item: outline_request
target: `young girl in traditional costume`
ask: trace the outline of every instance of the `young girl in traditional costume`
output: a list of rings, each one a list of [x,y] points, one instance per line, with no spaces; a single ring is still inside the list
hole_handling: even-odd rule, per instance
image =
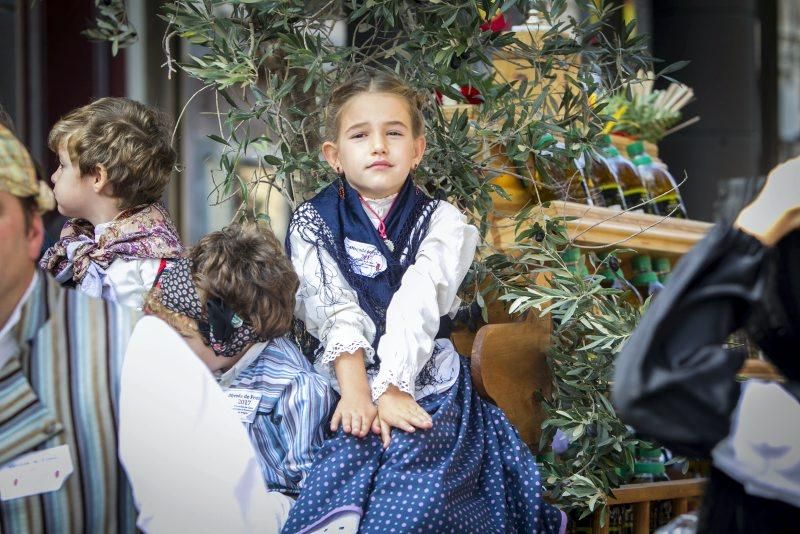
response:
[[[182,254],[183,247],[167,211],[160,203],[160,198],[169,182],[176,160],[176,153],[171,145],[171,128],[165,116],[156,110],[137,102],[122,98],[104,98],[72,111],[56,123],[49,134],[48,145],[59,157],[59,167],[51,176],[59,212],[69,218],[61,232],[60,239],[46,252],[39,265],[64,285],[78,288],[91,296],[100,297],[133,307],[140,308],[158,273]]]
[[[455,351],[445,327],[459,303],[457,291],[472,262],[479,233],[452,204],[430,198],[413,183],[411,172],[419,165],[425,149],[424,122],[416,94],[398,78],[380,73],[361,73],[333,92],[327,111],[327,138],[321,150],[340,178],[296,211],[290,224],[286,247],[300,278],[295,314],[319,343],[314,363],[342,396],[330,423],[336,435],[324,444],[283,532],[310,532],[343,529],[362,532],[535,532],[563,532],[566,522],[562,512],[544,502],[539,472],[529,451],[501,411],[479,398],[471,385],[469,367]]]

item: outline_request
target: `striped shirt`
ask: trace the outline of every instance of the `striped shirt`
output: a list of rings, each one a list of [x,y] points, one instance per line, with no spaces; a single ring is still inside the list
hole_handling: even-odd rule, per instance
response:
[[[255,345],[235,366],[220,377],[220,384],[226,389],[245,389],[260,392],[261,398],[253,423],[244,423],[258,456],[268,489],[291,495],[299,494],[304,479],[310,470],[317,450],[322,446],[326,427],[336,402],[335,394],[323,377],[317,373],[295,344],[285,338],[277,338],[268,342]]]
[[[0,502],[0,531],[4,533],[74,532],[109,533],[135,532],[136,513],[128,483],[117,457],[117,414],[120,370],[127,343],[139,314],[134,310],[112,304],[60,287],[51,277],[40,275],[13,331],[19,349],[0,370],[0,466],[22,454],[62,445],[69,445],[74,471],[58,491]]]

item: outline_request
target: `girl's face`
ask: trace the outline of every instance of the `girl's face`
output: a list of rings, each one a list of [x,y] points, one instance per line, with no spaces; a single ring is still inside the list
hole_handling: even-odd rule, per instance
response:
[[[343,172],[349,184],[363,196],[374,199],[383,198],[398,192],[402,187],[410,171],[419,164],[425,149],[425,140],[423,136],[415,138],[412,131],[411,113],[407,101],[402,97],[393,94],[379,93],[361,93],[349,99],[341,109],[339,130],[336,142],[324,142],[322,149],[326,160],[338,172]]]

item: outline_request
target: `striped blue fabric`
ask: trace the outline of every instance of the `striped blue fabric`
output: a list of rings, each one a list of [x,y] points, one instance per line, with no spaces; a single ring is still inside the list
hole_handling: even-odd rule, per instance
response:
[[[303,481],[310,470],[316,453],[323,443],[328,422],[336,402],[336,395],[323,377],[319,375],[293,342],[285,338],[278,338],[270,341],[258,357],[232,381],[229,387],[258,391],[262,396],[254,422],[245,425],[258,454],[266,484],[269,489],[292,495],[299,494]]]
[[[133,310],[114,305],[61,287],[49,277],[40,274],[38,282],[23,309],[21,319],[14,331],[21,349],[0,372],[0,464],[24,453],[66,444],[70,449],[75,470],[60,490],[35,496],[0,502],[0,529],[3,533],[76,532],[118,533],[135,532],[136,513],[128,483],[117,457],[117,424],[118,382],[125,348],[139,314]]]

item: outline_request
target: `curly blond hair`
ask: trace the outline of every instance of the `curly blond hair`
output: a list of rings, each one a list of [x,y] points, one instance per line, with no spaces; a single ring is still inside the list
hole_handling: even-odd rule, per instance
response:
[[[163,113],[153,108],[126,98],[106,97],[74,110],[63,117],[53,126],[48,137],[48,146],[55,153],[64,142],[71,161],[76,162],[82,175],[95,173],[99,164],[106,168],[112,196],[119,200],[120,210],[158,201],[167,186],[176,163],[177,155],[171,144],[171,123]]]
[[[272,232],[253,223],[247,223],[243,225],[234,224],[205,236],[190,250],[188,256],[192,261],[193,276],[201,298],[217,297],[221,299],[262,337],[267,339],[282,336],[290,330],[293,320],[295,294],[299,285],[299,280],[279,241]]]

